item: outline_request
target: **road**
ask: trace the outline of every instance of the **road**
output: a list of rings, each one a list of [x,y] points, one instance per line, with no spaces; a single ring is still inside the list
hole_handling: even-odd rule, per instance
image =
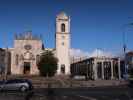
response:
[[[7,92],[0,92],[0,100],[133,100],[133,89],[128,87],[102,87],[96,88],[92,87],[94,88],[66,88],[68,89],[58,88],[42,89],[35,89],[34,91],[25,93],[9,91]]]

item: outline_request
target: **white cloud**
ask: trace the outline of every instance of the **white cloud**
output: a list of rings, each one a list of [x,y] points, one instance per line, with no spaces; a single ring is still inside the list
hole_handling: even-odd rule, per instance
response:
[[[73,47],[70,51],[71,58],[72,57],[88,57],[89,56],[89,52],[86,52],[80,49],[74,49]]]
[[[108,52],[98,49],[96,49],[92,52],[91,53],[89,52],[84,51],[80,49],[76,49],[72,48],[70,51],[71,58],[72,57],[114,57],[114,55],[112,53]]]
[[[114,55],[112,53],[104,51],[99,49],[95,49],[91,54],[90,57],[114,57]]]

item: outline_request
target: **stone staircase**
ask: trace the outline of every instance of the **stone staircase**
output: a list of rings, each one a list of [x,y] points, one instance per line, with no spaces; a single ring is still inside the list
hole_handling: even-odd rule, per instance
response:
[[[38,76],[20,76],[20,75],[18,76],[14,75],[16,76],[11,75],[6,78],[8,79],[12,79],[17,78],[22,79],[26,79],[30,80],[33,84],[34,87],[37,88],[47,88],[49,83],[52,89],[53,88],[70,88],[85,87],[94,87],[109,86],[114,86],[127,85],[128,83],[127,81],[121,80],[97,80],[93,81],[89,80],[90,81],[85,81],[81,80],[83,81],[75,80],[71,79],[67,76],[63,77],[65,76],[56,76],[49,78]],[[0,77],[0,80],[2,80],[2,77]]]
[[[35,88],[43,88],[41,87],[46,88],[48,87],[48,84],[51,84],[52,87],[60,87],[61,85],[61,83],[53,77],[49,78],[38,76],[23,76],[25,75],[22,76],[18,75],[20,76],[16,75],[10,75],[12,76],[8,76],[7,79],[26,79],[30,80]],[[0,81],[1,80],[4,78],[0,77]]]

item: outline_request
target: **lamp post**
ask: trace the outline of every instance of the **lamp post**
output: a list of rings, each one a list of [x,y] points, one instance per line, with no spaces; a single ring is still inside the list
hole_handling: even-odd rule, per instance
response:
[[[127,70],[128,72],[127,65],[126,54],[126,50],[127,48],[125,36],[126,34],[124,33],[126,33],[125,29],[129,26],[133,26],[133,23],[129,23],[124,26],[123,37],[123,46],[124,60],[124,70],[125,68],[124,73],[124,77],[127,81],[128,77],[128,73]]]

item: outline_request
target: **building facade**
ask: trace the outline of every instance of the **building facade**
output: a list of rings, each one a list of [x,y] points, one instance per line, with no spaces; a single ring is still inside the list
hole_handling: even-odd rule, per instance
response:
[[[9,49],[4,49],[0,48],[0,75],[6,74],[5,73],[5,69],[8,75],[9,73],[10,75],[11,62],[11,57],[10,52],[6,51]]]
[[[58,60],[58,64],[57,73],[58,75],[63,74],[70,74],[70,56],[69,52],[70,46],[70,17],[68,16],[63,12],[62,12],[58,14],[56,18],[56,24],[55,41],[55,48],[44,48],[44,45],[41,39],[41,37],[34,36],[32,33],[33,32],[28,32],[20,34],[15,35],[14,43],[14,47],[9,50],[11,53],[11,74],[19,74],[24,75],[22,74],[31,75],[38,75],[39,73],[39,71],[37,65],[38,62],[42,52],[46,51],[44,50],[48,50],[52,51],[57,58]]]
[[[80,61],[76,62],[71,64],[71,72],[72,76],[79,75],[84,75],[88,78],[86,79],[92,79],[96,80],[101,79],[109,80],[114,79],[121,79],[121,75],[120,62],[120,58],[116,58],[102,57],[93,57]]]
[[[27,32],[22,34],[16,35],[14,42],[14,47],[11,52],[11,73],[14,74],[39,74],[39,71],[37,66],[37,62],[39,58],[38,58],[43,49],[43,44],[40,38],[33,36],[31,32]]]
[[[133,77],[133,51],[129,51],[131,52],[127,52],[126,55],[126,63],[127,69],[129,76],[129,77]]]
[[[60,74],[58,73],[66,74],[70,74],[70,52],[69,54],[70,50],[70,17],[68,16],[63,12],[61,12],[56,18],[56,55],[59,61],[58,64],[59,65],[58,68],[57,73]]]

